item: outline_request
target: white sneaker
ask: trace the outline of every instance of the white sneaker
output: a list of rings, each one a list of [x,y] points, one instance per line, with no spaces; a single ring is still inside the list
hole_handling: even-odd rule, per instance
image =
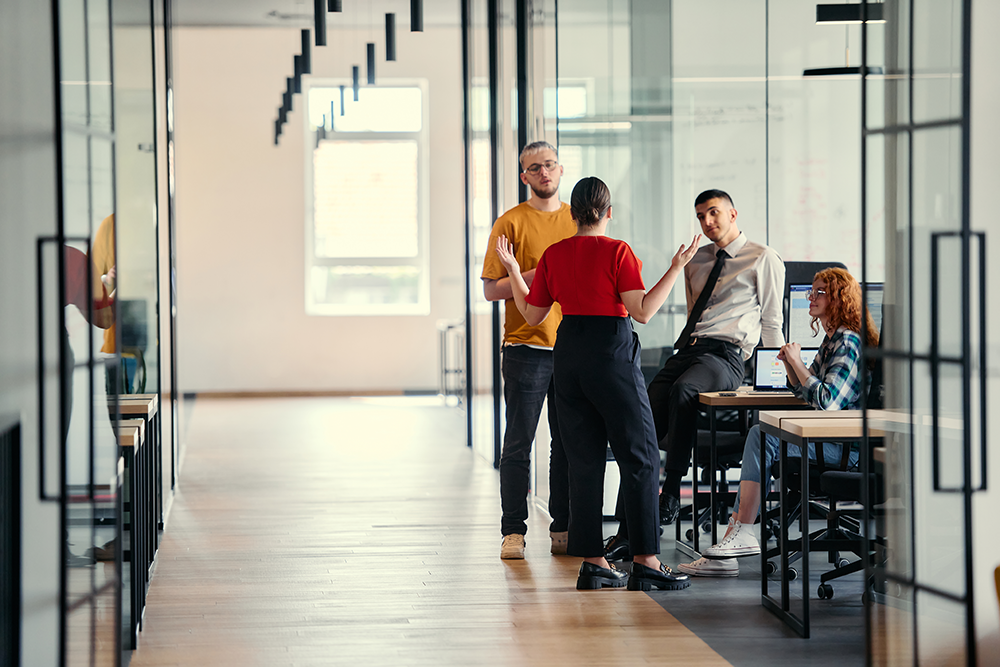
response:
[[[517,534],[507,534],[503,539],[500,556],[501,559],[524,559],[525,540],[523,535]]]
[[[568,546],[568,531],[556,532],[550,531],[551,545],[550,553],[554,555],[566,555]]]
[[[739,567],[736,558],[718,559],[713,559],[701,558],[690,563],[683,564],[679,564],[677,568],[680,571],[693,576],[712,577],[736,577],[739,573]]]
[[[721,559],[756,555],[760,555],[760,544],[754,533],[753,524],[743,524],[737,521],[729,535],[720,543],[709,548],[702,552],[704,557],[711,559]]]

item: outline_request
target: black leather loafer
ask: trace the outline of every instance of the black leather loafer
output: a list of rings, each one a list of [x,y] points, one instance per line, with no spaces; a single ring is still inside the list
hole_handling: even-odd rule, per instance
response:
[[[662,492],[659,498],[659,503],[660,525],[669,525],[674,523],[680,511],[680,502],[679,498],[673,496]]]
[[[599,589],[603,587],[610,587],[617,588],[625,586],[629,577],[628,573],[613,566],[606,568],[584,561],[579,572],[576,589],[581,590],[588,590]]]
[[[629,549],[629,544],[628,539],[617,534],[607,539],[604,549],[604,556],[606,560],[610,561],[631,560]]]
[[[635,591],[637,590],[648,591],[655,587],[664,590],[681,590],[690,586],[689,575],[674,573],[669,567],[661,564],[660,570],[653,569],[638,563],[633,563],[627,586],[629,590]]]

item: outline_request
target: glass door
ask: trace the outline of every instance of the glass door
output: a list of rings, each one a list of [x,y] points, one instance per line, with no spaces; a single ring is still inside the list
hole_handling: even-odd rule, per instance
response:
[[[885,47],[874,47],[872,26],[863,26],[866,70],[863,97],[863,171],[864,273],[871,275],[880,263],[886,266],[881,349],[866,351],[883,362],[887,417],[876,422],[885,432],[885,504],[877,513],[886,546],[867,572],[875,578],[878,603],[869,607],[869,661],[875,664],[897,661],[914,664],[973,664],[977,662],[972,601],[972,495],[984,486],[985,447],[983,341],[980,332],[984,246],[982,236],[971,231],[969,217],[969,82],[968,5],[960,0],[890,0],[885,3]]]
[[[40,264],[61,264],[58,302],[48,301],[42,312],[57,306],[58,317],[47,317],[42,336],[52,339],[46,331],[54,326],[62,343],[45,358],[60,358],[59,396],[47,397],[45,410],[59,414],[60,429],[46,429],[46,470],[59,478],[45,480],[43,492],[61,504],[63,532],[61,661],[63,665],[116,665],[120,661],[121,563],[118,462],[119,458],[113,423],[117,410],[116,368],[119,360],[116,350],[115,136],[111,41],[111,6],[107,0],[61,0],[58,5],[59,104],[61,127],[62,226],[51,247],[41,243]]]

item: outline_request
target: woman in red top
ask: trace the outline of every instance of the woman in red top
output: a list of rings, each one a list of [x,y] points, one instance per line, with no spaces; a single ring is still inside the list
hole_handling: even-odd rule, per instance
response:
[[[571,211],[578,233],[547,248],[537,266],[530,293],[505,236],[498,240],[498,254],[510,276],[516,305],[532,327],[544,320],[554,302],[559,301],[563,314],[554,350],[555,388],[558,419],[570,466],[570,516],[568,554],[584,557],[577,583],[578,590],[628,585],[629,590],[678,589],[689,587],[688,575],[676,574],[658,560],[659,546],[658,489],[659,452],[645,385],[639,366],[640,346],[628,316],[644,324],[659,310],[684,267],[696,253],[700,235],[686,248],[682,245],[673,258],[668,272],[646,293],[641,276],[641,263],[625,242],[603,236],[611,216],[610,192],[601,180],[591,176],[580,181],[572,192]],[[603,556],[602,493],[608,443],[619,465],[629,533],[639,537],[630,543],[633,553],[631,576],[609,564]]]

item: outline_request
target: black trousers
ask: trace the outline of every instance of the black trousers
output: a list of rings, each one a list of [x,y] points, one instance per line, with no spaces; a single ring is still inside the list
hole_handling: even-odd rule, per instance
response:
[[[744,377],[744,362],[741,349],[733,343],[711,339],[698,339],[696,343],[680,350],[668,359],[649,385],[648,395],[656,430],[657,441],[666,452],[665,470],[687,473],[696,439],[700,392],[730,391],[739,387]]]
[[[556,532],[568,531],[569,511],[569,476],[565,453],[558,426],[553,374],[553,352],[519,345],[503,347],[502,369],[506,410],[506,424],[499,467],[502,516],[501,521],[501,535],[516,533],[525,535],[527,531],[528,505],[527,497],[530,485],[530,454],[544,401],[548,398],[548,417],[551,440],[549,476],[549,513],[552,519],[549,530]]]
[[[654,423],[639,364],[640,344],[628,318],[592,316],[563,316],[554,350],[557,415],[570,470],[570,512],[568,554],[582,557],[600,557],[603,553],[603,484],[606,466],[606,452],[609,443],[621,472],[621,490],[633,554],[659,554],[658,480],[659,458]]]

